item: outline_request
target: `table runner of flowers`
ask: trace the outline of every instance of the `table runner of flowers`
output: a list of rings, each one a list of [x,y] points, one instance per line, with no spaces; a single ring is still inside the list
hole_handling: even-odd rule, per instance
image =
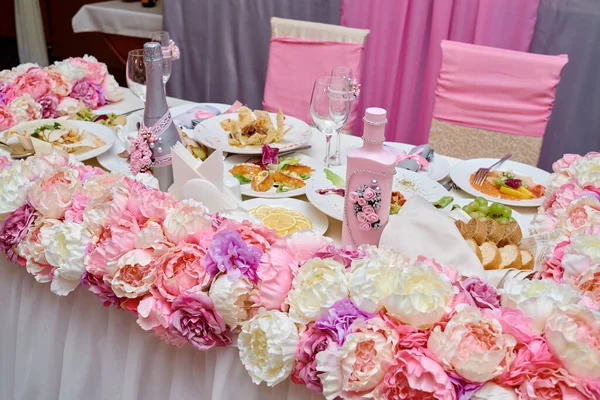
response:
[[[152,187],[153,177],[143,174],[133,179],[74,162],[66,153],[57,152],[20,161],[0,160],[0,215],[0,246],[10,260],[18,264],[57,295],[65,296],[81,284],[94,293],[105,304],[132,313],[141,328],[176,346],[190,345],[199,350],[237,344],[242,362],[254,383],[272,386],[288,379],[330,399],[560,399],[600,399],[600,153],[583,157],[568,155],[556,163],[548,197],[534,223],[535,231],[560,232],[533,280],[508,280],[500,290],[478,278],[463,278],[453,269],[421,256],[413,261],[394,251],[372,247],[356,249],[336,247],[330,240],[306,230],[282,239],[265,227],[208,213],[204,206],[191,200],[180,201]]]
[[[21,122],[47,118],[54,118],[75,113],[83,107],[97,108],[108,103],[116,102],[122,99],[122,93],[116,80],[109,74],[105,64],[97,61],[95,57],[87,55],[83,57],[71,58],[55,63],[48,67],[41,67],[36,64],[30,63],[22,64],[12,69],[0,71],[0,132]]]

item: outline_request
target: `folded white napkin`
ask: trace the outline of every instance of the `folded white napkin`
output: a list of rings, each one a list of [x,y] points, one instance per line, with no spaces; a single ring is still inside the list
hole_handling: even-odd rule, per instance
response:
[[[482,264],[461,235],[452,218],[436,209],[430,202],[419,196],[415,196],[407,200],[397,216],[391,218],[383,230],[380,242],[380,246],[394,249],[411,258],[415,258],[421,255],[435,260],[444,266],[452,267],[465,276],[475,276],[484,277],[484,270]]]

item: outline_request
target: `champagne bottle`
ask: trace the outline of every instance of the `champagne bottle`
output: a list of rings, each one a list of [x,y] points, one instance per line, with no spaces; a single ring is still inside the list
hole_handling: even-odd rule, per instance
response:
[[[181,139],[176,127],[172,120],[166,99],[165,88],[163,82],[163,56],[161,44],[154,42],[144,43],[144,59],[146,70],[146,100],[143,120],[146,127],[153,129],[153,134],[157,137],[157,141],[153,144],[152,149],[154,163],[153,170],[153,175],[159,180],[159,187],[161,191],[167,191],[170,186],[174,181],[173,176],[171,153],[171,148]]]

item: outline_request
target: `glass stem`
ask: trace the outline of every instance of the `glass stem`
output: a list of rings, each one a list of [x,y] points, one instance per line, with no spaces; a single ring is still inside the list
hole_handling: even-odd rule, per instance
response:
[[[334,158],[337,160],[339,160],[341,155],[340,149],[341,143],[341,137],[343,129],[343,127],[337,131],[336,139],[335,152]]]
[[[329,155],[330,155],[331,144],[332,134],[330,130],[329,132],[325,133],[326,143],[326,148],[324,162],[326,168],[330,168],[330,159]]]

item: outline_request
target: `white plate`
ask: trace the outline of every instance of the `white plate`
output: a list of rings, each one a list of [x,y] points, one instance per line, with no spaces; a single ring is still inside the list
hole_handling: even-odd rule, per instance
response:
[[[470,183],[470,176],[480,168],[487,168],[499,159],[485,158],[461,161],[451,169],[450,175],[453,182],[460,188],[466,192],[474,196],[480,196],[489,200],[510,206],[527,207],[538,207],[543,203],[544,197],[528,200],[509,200],[486,195],[473,188]],[[519,175],[532,177],[535,183],[547,186],[550,177],[550,173],[532,166],[513,161],[507,160],[496,169],[500,171],[510,170]]]
[[[418,195],[432,202],[439,200],[441,197],[450,195],[448,191],[438,183],[428,178],[413,172],[401,169],[396,169],[397,173],[394,177],[393,191],[400,191],[406,199]],[[307,182],[306,193],[309,200],[319,210],[333,218],[341,221],[343,220],[344,198],[338,195],[332,194],[323,195],[316,193],[316,189],[329,189],[334,187],[332,183],[326,178],[323,169],[313,175],[313,177]],[[329,168],[344,179],[346,174],[346,165]]]
[[[220,125],[222,121],[229,118],[234,119],[238,119],[238,113],[232,114],[224,114],[207,119],[196,126],[194,130],[194,137],[201,143],[213,149],[220,149],[227,153],[238,154],[262,154],[262,146],[250,146],[238,147],[229,145],[228,139],[230,134],[223,130]],[[310,140],[312,136],[312,132],[310,126],[304,122],[296,118],[285,116],[285,128],[292,128],[279,143],[270,144],[270,146],[278,148],[282,151],[292,150],[301,146]],[[269,113],[275,126],[276,126],[276,114]]]
[[[450,171],[450,165],[446,158],[436,153],[433,158],[428,167],[418,171],[418,174],[429,178],[435,181],[440,181],[447,177]],[[411,151],[416,146],[408,144],[392,142],[385,142],[384,145],[390,148],[390,149],[394,154],[398,154],[403,151],[407,153]],[[346,164],[347,154],[347,150],[341,156],[342,164]],[[352,147],[358,147],[357,145]]]
[[[129,166],[125,158],[118,157],[118,154],[125,150],[124,144],[117,140],[109,150],[98,157],[97,160],[102,167],[112,172],[119,172],[128,175],[132,175]],[[143,109],[128,116],[127,121],[123,129],[124,134],[129,138],[133,138],[137,133],[136,123],[143,121]],[[187,111],[191,108],[201,105],[210,105],[222,111],[227,110],[230,106],[224,104],[214,103],[191,103],[171,108],[171,115],[175,117]],[[193,138],[193,130],[183,129],[188,136]]]
[[[524,235],[528,235],[530,223],[530,218],[526,217],[511,207],[512,211],[512,216],[519,224]],[[462,209],[462,207],[467,205],[473,201],[473,199],[455,199],[453,203],[459,205]],[[451,205],[447,207],[446,206],[445,210],[451,210],[453,205]],[[498,201],[490,200],[489,205]]]
[[[242,202],[240,206],[248,210],[255,208],[262,205],[285,208],[300,212],[312,222],[313,226],[312,230],[319,235],[323,235],[327,230],[329,225],[329,221],[327,217],[312,205],[310,203],[296,199],[253,199]]]
[[[284,198],[300,196],[306,193],[306,186],[302,188],[280,193],[277,193],[275,186],[266,192],[258,192],[253,190],[250,184],[241,184],[241,192],[243,195],[262,198]],[[237,155],[226,158],[224,162],[224,173],[231,175],[229,171],[233,166],[240,163],[244,163],[251,156],[245,155]],[[300,157],[300,164],[306,165],[317,171],[323,168],[323,163],[303,154],[297,153],[299,154],[292,154],[291,157]],[[307,179],[306,184],[311,179]]]
[[[38,127],[43,125],[52,124],[56,122],[66,125],[70,125],[78,129],[87,131],[102,139],[106,143],[104,146],[81,153],[73,154],[73,157],[79,161],[85,161],[102,154],[108,151],[113,145],[115,143],[116,137],[115,133],[111,129],[100,124],[84,121],[53,119],[42,119],[39,120],[24,122],[9,129],[11,131],[33,131]],[[18,138],[15,136],[11,136],[8,140],[8,144],[18,143]]]

